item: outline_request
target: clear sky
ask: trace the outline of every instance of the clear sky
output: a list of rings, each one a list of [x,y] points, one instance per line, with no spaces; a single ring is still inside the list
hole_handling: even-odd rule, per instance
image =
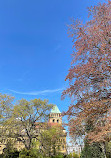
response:
[[[66,110],[70,104],[70,100],[67,98],[63,101],[61,101],[61,92],[67,85],[64,80],[68,72],[70,66],[72,49],[72,39],[68,38],[67,31],[67,25],[71,23],[70,19],[73,17],[76,19],[79,18],[84,21],[84,22],[88,20],[87,15],[87,7],[97,4],[99,2],[103,2],[106,0],[0,0],[0,93],[7,93],[13,95],[17,99],[25,98],[28,99],[38,98],[45,99],[43,98],[49,99],[49,102],[55,104],[59,107],[60,111]]]

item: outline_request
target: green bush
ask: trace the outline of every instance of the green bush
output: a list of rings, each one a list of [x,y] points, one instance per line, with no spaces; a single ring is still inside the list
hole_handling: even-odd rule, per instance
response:
[[[40,153],[39,153],[37,149],[30,149],[32,150],[23,149],[19,154],[19,158],[43,158],[43,155]]]
[[[111,142],[107,143],[106,144],[106,152],[107,158],[111,158]]]
[[[5,148],[3,149],[3,153],[0,157],[5,158],[18,158],[19,156],[19,151],[16,150],[18,149],[13,148],[13,143],[10,141],[8,141]]]
[[[91,145],[89,145],[87,141],[85,141],[85,145],[81,153],[80,158],[104,158],[104,155],[101,148],[99,143],[94,143]]]
[[[74,152],[72,154],[71,152],[68,156],[67,154],[67,158],[79,158],[79,155]]]
[[[63,158],[64,157],[63,154],[60,153],[54,156],[52,157],[55,158]]]

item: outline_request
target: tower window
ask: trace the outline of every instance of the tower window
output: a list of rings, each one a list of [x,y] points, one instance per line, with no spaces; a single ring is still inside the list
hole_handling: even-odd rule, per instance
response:
[[[55,119],[53,119],[53,122],[55,122]]]
[[[57,123],[59,123],[59,120],[57,120]]]

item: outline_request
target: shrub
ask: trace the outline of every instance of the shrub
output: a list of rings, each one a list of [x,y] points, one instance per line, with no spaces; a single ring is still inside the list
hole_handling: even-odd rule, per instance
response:
[[[9,140],[6,145],[7,146],[3,149],[3,153],[0,157],[5,158],[18,158],[19,156],[19,151],[16,150],[18,149],[13,148],[13,143]]]
[[[101,147],[99,143],[94,143],[91,145],[88,144],[86,140],[85,145],[81,153],[80,158],[104,158],[104,155],[102,151]]]
[[[43,155],[36,149],[26,150],[28,149],[24,149],[20,152],[19,157],[20,158],[39,158],[37,157],[42,158],[43,158]]]
[[[74,152],[72,153],[71,153],[66,157],[69,158],[79,158],[79,155]]]

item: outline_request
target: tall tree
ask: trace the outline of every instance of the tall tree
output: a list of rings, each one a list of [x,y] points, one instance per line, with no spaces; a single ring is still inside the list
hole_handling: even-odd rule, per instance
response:
[[[41,132],[41,129],[45,128],[45,124],[44,123],[49,116],[49,112],[53,105],[52,104],[48,104],[48,100],[35,99],[28,101],[24,99],[20,100],[19,100],[13,108],[11,117],[8,119],[7,119],[5,123],[8,129],[8,137],[16,139],[18,141],[23,143],[26,149],[31,149],[32,142],[34,138],[38,138],[39,132]]]
[[[62,97],[69,95],[72,99],[71,105],[66,113],[69,117],[69,122],[70,134],[73,136],[79,136],[83,135],[89,137],[91,142],[99,141],[103,142],[109,139],[109,135],[111,132],[111,1],[109,0],[105,3],[100,3],[96,6],[89,8],[89,13],[91,20],[90,20],[84,24],[78,20],[74,21],[69,27],[69,33],[73,40],[73,47],[75,48],[72,55],[73,59],[72,60],[71,67],[68,74],[66,78],[69,82],[69,86],[63,93]]]

